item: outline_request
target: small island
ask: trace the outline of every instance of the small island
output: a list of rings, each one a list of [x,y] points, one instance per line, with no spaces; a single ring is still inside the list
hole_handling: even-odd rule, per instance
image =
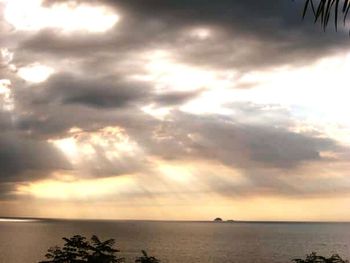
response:
[[[230,220],[225,220],[225,222],[222,218],[218,217],[216,218],[212,221],[217,222],[221,222],[234,223],[235,221],[236,220],[228,219]]]

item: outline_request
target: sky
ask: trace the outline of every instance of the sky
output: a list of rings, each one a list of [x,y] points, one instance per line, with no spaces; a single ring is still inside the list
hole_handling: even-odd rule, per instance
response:
[[[224,0],[220,1],[198,0],[25,0],[0,0],[0,216],[60,218],[184,220],[211,220],[219,216],[225,219],[248,220],[348,221],[350,217],[350,105],[349,100],[350,40],[347,27],[341,27],[337,32],[331,27],[325,31],[309,17],[303,21],[300,17],[304,1],[274,0]]]

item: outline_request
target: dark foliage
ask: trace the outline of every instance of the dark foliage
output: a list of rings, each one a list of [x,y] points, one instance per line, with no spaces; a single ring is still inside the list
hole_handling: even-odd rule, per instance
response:
[[[338,26],[339,20],[345,25],[347,16],[349,12],[350,8],[350,0],[305,0],[305,3],[303,13],[303,18],[305,17],[308,11],[311,11],[314,17],[315,23],[319,21],[323,28],[325,30],[332,16],[336,30]]]
[[[293,262],[298,263],[350,263],[346,260],[344,260],[337,254],[332,255],[330,258],[322,257],[324,256],[319,256],[314,252],[308,255],[307,255],[305,259],[294,259]]]
[[[149,255],[145,252],[147,251],[142,250],[142,252],[143,256],[139,257],[134,261],[137,263],[160,263],[160,261],[154,257],[152,256],[147,256]]]
[[[116,253],[120,251],[113,248],[115,241],[111,239],[105,241],[101,241],[97,236],[92,236],[90,241],[87,241],[85,237],[78,235],[76,235],[70,238],[62,238],[65,242],[63,248],[57,246],[49,249],[46,255],[47,261],[42,261],[39,263],[80,263],[84,262],[93,263],[120,263],[124,261],[123,258],[117,258]]]
[[[97,236],[93,235],[89,241],[84,236],[76,235],[70,238],[62,238],[65,242],[63,248],[56,246],[49,249],[46,255],[47,261],[41,261],[38,263],[85,263],[83,262],[92,263],[124,263],[124,258],[117,257],[118,250],[112,247],[115,245],[115,239],[110,239],[102,242]],[[293,259],[292,262],[297,263],[349,263],[349,261],[342,259],[338,254],[334,254],[329,258],[317,255],[317,253],[313,252],[311,254],[307,255],[305,259]],[[149,256],[146,251],[142,250],[142,256],[136,258],[135,263],[161,263],[158,259],[153,256]]]
[[[83,262],[92,263],[124,263],[124,258],[117,257],[117,253],[121,251],[112,247],[116,244],[114,239],[109,239],[105,241],[101,241],[97,236],[93,235],[89,241],[85,237],[78,235],[74,236],[70,238],[63,237],[63,239],[65,242],[62,248],[57,246],[49,248],[48,253],[44,256],[48,259],[45,261],[41,261],[38,263],[85,263]],[[146,251],[142,250],[143,255],[135,260],[136,263],[160,263],[160,261],[156,258],[147,254]]]

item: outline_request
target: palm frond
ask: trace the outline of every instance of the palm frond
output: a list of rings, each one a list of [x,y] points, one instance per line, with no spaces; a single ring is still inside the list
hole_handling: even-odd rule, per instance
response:
[[[350,0],[305,0],[304,6],[302,14],[302,17],[305,18],[309,10],[311,9],[314,20],[315,23],[319,22],[324,30],[325,30],[329,23],[331,18],[333,18],[334,22],[335,29],[338,30],[338,25],[341,16],[345,26],[346,21],[350,8]]]
[[[98,245],[102,244],[101,243],[100,239],[95,235],[94,234],[91,238],[91,242],[92,240],[93,244]]]

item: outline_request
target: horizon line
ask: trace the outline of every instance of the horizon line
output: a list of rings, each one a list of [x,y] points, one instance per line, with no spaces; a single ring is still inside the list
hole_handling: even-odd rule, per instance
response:
[[[98,218],[57,218],[35,217],[25,217],[19,216],[21,217],[0,216],[0,222],[23,222],[46,221],[132,221],[155,222],[181,222],[214,223],[218,224],[223,223],[350,223],[350,221],[319,220],[320,221],[301,220],[236,220],[232,219],[224,220],[217,222],[214,221],[214,219],[210,220],[201,220],[173,219],[125,219],[119,218],[112,219],[108,218],[104,219]]]

